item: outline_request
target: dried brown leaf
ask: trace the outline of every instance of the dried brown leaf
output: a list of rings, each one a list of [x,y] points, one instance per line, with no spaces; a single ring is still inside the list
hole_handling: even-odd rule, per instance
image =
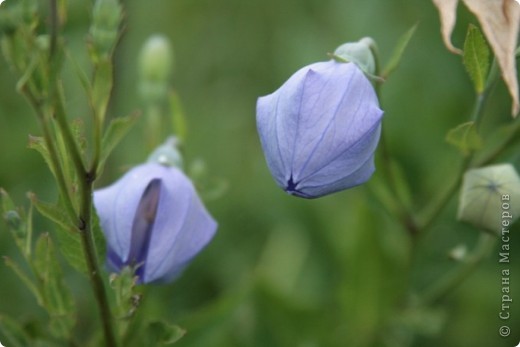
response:
[[[454,47],[451,41],[451,35],[455,25],[456,21],[456,11],[458,3],[458,0],[433,0],[433,2],[439,11],[441,24],[441,33],[445,44],[448,49],[452,52],[456,54],[462,54],[462,50]]]
[[[493,51],[512,99],[512,113],[515,117],[520,110],[520,106],[517,75],[516,70],[515,52],[518,38],[518,33],[520,25],[520,5],[514,0],[462,0],[467,7],[477,18],[488,41]],[[460,54],[461,50],[453,46],[451,42],[451,34],[455,25],[456,19],[456,11],[458,0],[432,0],[439,11],[441,20],[441,31],[445,44],[450,51]]]

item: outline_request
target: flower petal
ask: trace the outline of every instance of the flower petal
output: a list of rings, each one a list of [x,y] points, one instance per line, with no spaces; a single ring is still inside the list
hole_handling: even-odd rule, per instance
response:
[[[144,271],[143,282],[168,281],[174,278],[192,258],[206,246],[216,232],[217,224],[209,214],[200,200],[190,180],[179,170],[173,167],[168,168],[162,167],[165,171],[162,175],[162,188],[156,218],[154,224]]]

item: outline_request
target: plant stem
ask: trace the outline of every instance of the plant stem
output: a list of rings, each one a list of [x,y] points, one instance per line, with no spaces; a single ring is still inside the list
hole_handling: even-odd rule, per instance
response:
[[[483,158],[477,161],[475,164],[476,167],[484,166],[489,164],[493,162],[501,155],[512,145],[516,142],[520,140],[520,118],[518,118],[514,126],[510,132],[504,140],[490,153]]]
[[[60,194],[64,200],[64,206],[69,217],[73,222],[76,218],[76,213],[74,209],[72,199],[70,195],[70,191],[62,169],[57,148],[53,140],[52,133],[49,124],[49,117],[42,108],[42,105],[37,101],[35,96],[34,96],[25,85],[21,90],[22,92],[27,98],[32,107],[35,111],[43,132],[44,141],[49,152],[50,159],[52,164],[52,170],[54,173],[57,181]]]
[[[112,321],[112,316],[108,299],[106,293],[104,283],[101,274],[96,253],[96,249],[93,238],[92,221],[92,211],[93,175],[86,173],[82,180],[81,187],[81,193],[80,212],[78,229],[80,233],[83,248],[91,283],[101,316],[104,333],[106,341],[108,347],[113,347],[117,346]]]
[[[471,275],[482,261],[487,257],[494,247],[498,237],[487,232],[481,231],[477,244],[472,254],[467,257],[462,264],[433,285],[420,297],[419,304],[426,306],[432,304],[442,299],[453,290],[457,287],[467,278]]]
[[[77,226],[80,236],[87,266],[88,274],[101,317],[104,334],[107,347],[116,347],[117,344],[112,322],[112,316],[108,299],[101,273],[97,256],[96,248],[93,237],[92,197],[93,193],[93,183],[95,179],[97,167],[93,167],[93,171],[87,170],[77,143],[71,131],[64,109],[60,93],[58,76],[59,66],[55,63],[56,47],[50,50],[49,64],[50,66],[49,81],[50,90],[49,95],[56,120],[73,163],[79,182],[79,211],[73,220],[77,221]],[[56,45],[58,41],[58,21],[56,0],[50,0],[51,16],[50,30],[51,34],[51,41]],[[49,145],[54,145],[51,136],[45,138]],[[59,167],[58,172],[63,175]]]
[[[463,176],[469,167],[475,166],[471,164],[475,154],[474,150],[462,159],[459,169],[456,174],[456,177],[443,193],[431,205],[426,207],[422,220],[419,224],[419,230],[424,231],[429,228],[445,207],[456,192],[462,181]],[[476,95],[474,107],[470,118],[478,129],[479,126],[482,119],[483,111],[489,95],[495,83],[488,81],[496,78],[494,73],[491,73],[487,83],[485,91]]]

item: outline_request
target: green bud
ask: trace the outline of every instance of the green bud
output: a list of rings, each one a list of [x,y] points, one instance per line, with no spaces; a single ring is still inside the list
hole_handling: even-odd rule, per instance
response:
[[[465,173],[459,202],[458,213],[458,219],[474,225],[475,227],[500,234],[505,230],[509,230],[510,226],[520,215],[520,178],[514,167],[509,164],[502,164],[469,170]]]
[[[371,75],[375,75],[376,71],[376,64],[374,56],[374,51],[376,48],[376,43],[372,38],[366,37],[356,42],[348,42],[338,47],[335,51],[333,55],[336,59],[347,62],[354,62],[364,73]]]
[[[161,145],[154,150],[148,158],[147,162],[153,162],[158,163],[165,166],[171,166],[176,167],[182,170],[183,168],[183,159],[181,154],[178,148],[179,146],[179,141],[175,136],[171,136]]]
[[[140,79],[139,90],[142,97],[145,101],[155,102],[166,99],[168,91],[168,81],[171,73],[173,62],[173,51],[171,45],[166,37],[161,35],[153,35],[146,41],[141,50],[139,60],[139,71]]]
[[[95,58],[99,59],[103,59],[110,56],[117,42],[119,35],[119,28],[122,17],[122,9],[118,1],[119,0],[97,0],[94,6],[92,22],[90,29],[90,38],[92,46],[92,52]]]

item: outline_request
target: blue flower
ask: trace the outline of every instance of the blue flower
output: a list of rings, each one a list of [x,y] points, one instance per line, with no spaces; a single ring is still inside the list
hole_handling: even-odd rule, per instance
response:
[[[109,187],[95,191],[94,202],[108,246],[107,263],[111,270],[118,272],[125,266],[134,266],[141,283],[170,281],[177,277],[190,260],[206,246],[216,232],[217,224],[207,211],[200,200],[190,180],[178,168],[165,166],[155,163],[146,163],[132,169],[118,181]]]
[[[371,83],[359,68],[353,63],[342,63],[333,61],[314,63],[299,70],[274,93],[259,98],[257,102],[257,127],[268,166],[277,184],[289,194],[307,198],[315,198],[362,184],[368,180],[374,171],[374,154],[379,138],[383,112],[379,107],[378,99]]]

